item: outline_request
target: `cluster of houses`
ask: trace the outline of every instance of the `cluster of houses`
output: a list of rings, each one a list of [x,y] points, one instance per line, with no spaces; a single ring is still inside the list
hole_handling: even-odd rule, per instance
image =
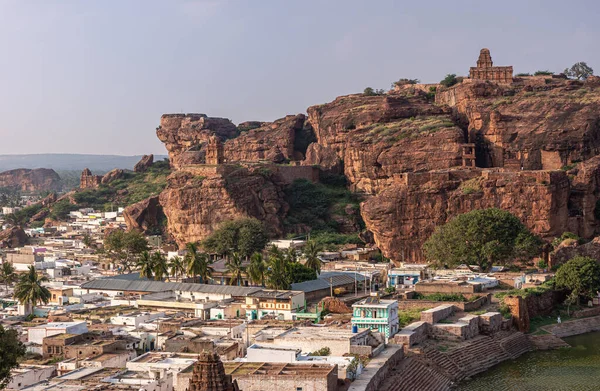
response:
[[[319,253],[323,268],[316,279],[292,284],[289,290],[275,290],[253,285],[246,278],[237,286],[226,285],[230,278],[224,259],[211,264],[214,269],[210,284],[200,284],[188,279],[157,281],[141,278],[137,272],[124,274],[115,263],[105,261],[94,247],[100,247],[107,229],[125,228],[121,208],[114,212],[98,212],[88,209],[70,212],[70,221],[27,231],[30,244],[2,252],[3,262],[11,263],[17,272],[25,272],[32,266],[49,280],[43,284],[51,293],[49,302],[31,307],[15,301],[10,283],[0,287],[0,323],[17,331],[28,352],[26,361],[15,371],[7,389],[34,391],[103,389],[160,391],[191,390],[202,361],[199,357],[206,352],[214,353],[223,366],[225,375],[242,389],[336,390],[339,382],[360,379],[364,371],[365,358],[377,358],[401,330],[399,315],[403,300],[411,300],[416,293],[443,292],[482,296],[502,282],[514,285],[532,282],[521,276],[507,276],[498,269],[484,275],[466,267],[450,271],[432,270],[425,265],[404,265],[400,267],[372,261],[378,250],[361,248]],[[282,249],[301,248],[306,242],[299,240],[277,240],[270,243]],[[344,311],[324,307],[331,297]],[[178,251],[166,252],[167,258],[185,255]],[[160,241],[149,238],[152,246],[159,250]],[[271,384],[274,372],[278,372],[277,381]]]

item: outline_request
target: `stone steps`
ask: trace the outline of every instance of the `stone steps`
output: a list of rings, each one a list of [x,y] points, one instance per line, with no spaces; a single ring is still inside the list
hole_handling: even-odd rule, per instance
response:
[[[462,346],[449,354],[451,359],[464,373],[464,377],[471,377],[486,370],[495,365],[510,358],[510,357],[501,347],[497,341],[490,337],[480,337],[465,346]]]
[[[523,354],[532,350],[532,345],[527,336],[520,332],[517,332],[501,340],[500,343],[501,348],[513,359],[517,358]]]
[[[440,372],[429,367],[424,363],[413,357],[409,357],[404,359],[398,370],[396,375],[386,380],[386,384],[380,389],[388,391],[447,391],[451,390],[453,383],[451,379],[445,376]]]
[[[430,347],[423,350],[424,356],[433,363],[450,378],[457,382],[461,380],[465,377],[463,371],[450,359],[448,354],[445,354],[434,348]]]

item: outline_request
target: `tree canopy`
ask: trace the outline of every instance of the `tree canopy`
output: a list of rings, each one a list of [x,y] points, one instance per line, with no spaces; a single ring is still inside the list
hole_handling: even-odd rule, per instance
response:
[[[39,277],[34,267],[35,266],[29,266],[27,273],[21,275],[14,291],[14,297],[19,300],[22,304],[30,304],[32,307],[39,303],[43,304],[47,304],[51,297],[50,291],[41,284],[48,281],[48,278],[44,277]]]
[[[556,273],[555,278],[555,283],[557,288],[565,288],[571,291],[574,297],[582,296],[589,299],[595,296],[600,289],[600,266],[596,260],[592,258],[580,256],[576,256],[560,267]]]
[[[566,68],[563,73],[567,76],[571,78],[576,78],[574,79],[582,80],[586,79],[593,74],[593,69],[584,62],[578,62],[569,68]]]
[[[442,80],[440,82],[441,85],[446,87],[450,87],[458,83],[458,78],[457,80],[456,74],[447,74],[445,78]]]
[[[130,263],[134,261],[136,257],[144,252],[149,250],[148,242],[144,235],[134,230],[127,232],[119,229],[111,232],[104,240],[104,248],[106,252],[113,260],[117,260],[122,262],[123,268],[128,269],[131,267]]]
[[[517,217],[506,211],[495,208],[476,210],[456,216],[444,225],[437,228],[423,246],[426,258],[435,265],[439,267],[456,267],[462,264],[469,266],[476,265],[483,271],[489,271],[494,263],[505,263],[520,258],[529,258],[538,254],[541,249],[542,241],[525,227]]]
[[[243,218],[235,220],[229,221],[223,223],[209,236],[202,242],[203,247],[210,252],[222,255],[230,255],[237,252],[243,258],[250,257],[253,253],[262,251],[265,247],[268,241],[268,237],[263,223],[256,219],[252,218]]]
[[[26,354],[25,346],[20,342],[18,332],[13,329],[5,329],[1,324],[0,327],[0,389],[4,389],[10,380],[10,373],[12,369],[18,367],[18,360]]]

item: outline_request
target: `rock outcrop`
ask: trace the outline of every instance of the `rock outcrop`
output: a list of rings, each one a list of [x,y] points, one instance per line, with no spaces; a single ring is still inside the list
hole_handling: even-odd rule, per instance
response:
[[[27,244],[28,237],[22,228],[17,226],[8,228],[0,232],[0,248],[14,248],[21,247]]]
[[[254,217],[264,222],[270,234],[274,236],[278,236],[284,234],[282,218],[287,210],[288,206],[284,199],[283,184],[275,174],[242,168],[238,168],[231,172],[224,172],[223,174],[206,176],[206,172],[175,171],[168,179],[168,186],[160,195],[159,200],[168,221],[168,230],[180,246],[203,239],[208,235],[222,222],[243,217]]]
[[[33,192],[56,191],[61,190],[61,180],[58,174],[52,169],[39,168],[37,169],[18,169],[6,171],[0,173],[0,188],[4,188],[26,192]]]
[[[305,123],[306,115],[299,114],[287,116],[271,123],[261,123],[259,127],[255,127],[241,133],[238,137],[228,140],[224,143],[224,157],[227,162],[253,162],[266,161],[274,163],[281,163],[293,160],[302,160],[309,142],[314,137],[310,125]]]
[[[191,163],[197,163],[198,157],[197,155],[201,154],[203,145],[206,144],[211,136],[217,136],[221,141],[238,136],[238,132],[237,128],[229,119],[209,117],[204,114],[164,114],[161,118],[160,125],[156,131],[157,137],[164,143],[169,155],[170,162],[173,167],[179,167]]]
[[[264,167],[267,162],[281,174],[286,171],[273,164],[301,161],[304,168],[318,166],[324,171],[344,174],[352,190],[365,195],[360,211],[367,228],[366,236],[381,248],[385,256],[397,261],[422,262],[421,246],[435,228],[457,215],[478,208],[498,207],[514,213],[534,232],[549,240],[567,230],[589,239],[598,233],[600,216],[600,83],[594,79],[582,82],[552,76],[516,77],[513,82],[500,83],[470,79],[449,88],[439,86],[433,103],[430,88],[401,88],[383,95],[369,96],[358,94],[340,97],[329,103],[308,107],[308,116],[288,116],[272,123],[247,122],[235,127],[229,120],[198,115],[163,115],[157,134],[168,150],[172,165],[176,170],[159,200],[168,219],[168,228],[180,244],[204,238],[222,221],[243,216],[251,216],[264,220],[273,235],[281,235],[287,207],[282,193],[286,183]],[[337,221],[346,230],[359,229],[343,221]]]
[[[423,173],[405,174],[402,179],[376,195],[369,198],[361,204],[361,213],[367,227],[374,235],[375,241],[384,254],[399,262],[424,262],[421,247],[424,242],[433,232],[436,227],[443,224],[456,215],[475,209],[494,207],[505,209],[516,215],[532,230],[543,237],[550,238],[561,234],[567,225],[568,217],[569,178],[563,171],[550,172],[544,171],[505,172],[477,169],[469,170],[458,169]]]
[[[116,180],[120,179],[124,177],[124,170],[116,168],[110,171],[101,178],[100,183],[103,184],[108,184]]]
[[[146,232],[151,229],[156,228],[159,224],[158,219],[161,209],[158,196],[154,196],[129,206],[124,209],[123,214],[128,230],[136,230],[142,232]]]
[[[143,156],[140,160],[134,167],[134,172],[144,172],[153,164],[154,158],[154,154],[149,154],[151,155],[143,155]]]

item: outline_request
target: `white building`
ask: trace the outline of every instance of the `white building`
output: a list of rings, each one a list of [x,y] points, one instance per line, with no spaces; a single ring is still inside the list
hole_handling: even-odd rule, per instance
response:
[[[53,322],[38,326],[29,328],[28,331],[28,342],[41,345],[45,337],[66,333],[71,334],[82,334],[88,332],[87,323],[84,321],[80,322]]]
[[[50,377],[54,376],[56,371],[54,366],[48,365],[22,365],[18,368],[11,370],[11,378],[6,387],[7,390],[19,390],[37,383],[48,380]]]

